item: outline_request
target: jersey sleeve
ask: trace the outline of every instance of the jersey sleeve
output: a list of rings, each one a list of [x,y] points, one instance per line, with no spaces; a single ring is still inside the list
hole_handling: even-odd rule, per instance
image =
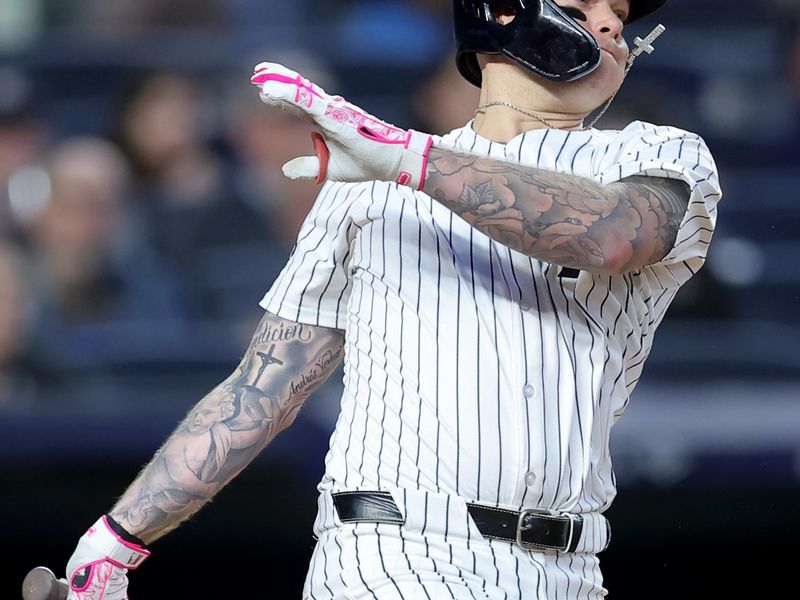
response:
[[[680,286],[690,279],[703,265],[716,226],[717,206],[722,196],[716,164],[705,142],[700,136],[673,127],[662,127],[636,122],[624,134],[619,155],[600,167],[600,181],[606,184],[636,175],[678,179],[688,184],[691,193],[687,211],[680,225],[674,247],[663,259],[642,269],[642,274],[649,280],[652,287],[664,289]]]
[[[358,196],[358,187],[348,184],[327,182],[322,188],[318,197],[300,229],[297,240],[286,264],[260,302],[260,306],[269,312],[285,319],[319,326],[344,329],[346,321],[346,309],[351,288],[348,266],[351,255],[350,249],[355,229],[353,214],[354,201]]]

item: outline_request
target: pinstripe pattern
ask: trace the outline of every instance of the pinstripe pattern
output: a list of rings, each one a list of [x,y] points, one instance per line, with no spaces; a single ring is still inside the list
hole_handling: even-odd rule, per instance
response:
[[[607,184],[636,174],[684,179],[693,193],[674,248],[662,261],[633,273],[613,276],[581,272],[577,278],[559,277],[560,268],[522,255],[494,242],[424,194],[390,183],[326,184],[305,223],[287,265],[260,304],[263,308],[284,318],[346,330],[346,356],[341,413],[331,440],[320,490],[366,489],[425,490],[511,508],[538,507],[586,514],[606,510],[617,493],[608,449],[610,429],[625,409],[649,355],[655,333],[679,287],[701,268],[715,225],[720,192],[714,161],[700,137],[680,130],[636,122],[621,131],[530,131],[503,145],[477,136],[469,125],[438,140],[439,145],[589,178]],[[335,572],[345,569],[344,583],[368,590],[376,568],[389,583],[380,598],[405,598],[403,583],[391,577],[396,564],[385,557],[419,542],[394,530],[390,540],[377,542],[390,527],[369,525],[344,533],[329,532],[309,575],[333,587],[343,583]],[[464,562],[451,580],[449,556],[427,557],[426,567],[405,563],[418,582],[435,573],[444,587],[442,598],[487,597],[480,587],[464,596],[459,587],[488,559],[493,568],[481,585],[498,586],[504,570],[531,570],[530,558],[515,556],[510,564],[506,545],[476,555],[474,534],[452,515],[443,517],[448,535],[464,530]],[[589,556],[546,558],[533,569],[544,578],[523,589],[525,597],[596,598],[599,572]],[[357,556],[384,557],[352,575]],[[523,597],[514,580],[499,597]],[[586,534],[597,542],[606,535],[598,525]],[[313,589],[314,597],[333,596],[321,583]]]

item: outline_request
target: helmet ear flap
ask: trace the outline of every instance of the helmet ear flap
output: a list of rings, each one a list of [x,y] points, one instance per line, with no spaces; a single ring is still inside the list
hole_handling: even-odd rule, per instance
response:
[[[482,73],[476,52],[459,52],[456,59],[459,72],[467,81],[478,87],[482,87]]]
[[[600,50],[595,38],[558,5],[557,0],[453,0],[456,59],[459,71],[466,80],[478,87],[482,86],[482,74],[476,54],[503,55],[539,76],[552,81],[565,82],[573,81],[589,74],[600,64]],[[632,22],[661,8],[668,0],[631,0],[631,11],[627,23]]]
[[[458,70],[465,79],[477,87],[482,87],[482,72],[477,53],[498,54],[502,53],[502,44],[491,35],[489,29],[497,30],[504,27],[502,16],[510,16],[509,24],[526,7],[521,0],[454,0],[455,33],[457,49],[456,60]]]

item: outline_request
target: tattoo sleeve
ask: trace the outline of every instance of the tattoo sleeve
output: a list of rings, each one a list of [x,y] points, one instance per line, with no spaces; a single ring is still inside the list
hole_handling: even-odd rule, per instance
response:
[[[434,147],[430,154],[424,191],[486,235],[526,255],[562,266],[596,272],[617,273],[632,271],[665,258],[674,245],[678,228],[686,212],[690,195],[688,185],[682,181],[637,175],[607,186],[585,178],[450,151]]]
[[[336,330],[290,322],[267,313],[260,323],[242,360],[231,376],[220,384],[191,409],[185,418],[121,497],[110,513],[126,530],[149,543],[176,527],[198,510],[255,458],[266,445],[293,422],[306,398],[336,369],[343,356],[343,334]]]

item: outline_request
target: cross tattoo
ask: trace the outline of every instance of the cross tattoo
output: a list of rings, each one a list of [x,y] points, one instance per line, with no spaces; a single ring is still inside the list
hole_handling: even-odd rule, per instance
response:
[[[272,364],[284,365],[284,362],[273,355],[276,345],[277,344],[273,344],[268,353],[258,352],[255,354],[261,359],[262,363],[256,376],[253,386],[258,388],[262,377],[268,366]]]

